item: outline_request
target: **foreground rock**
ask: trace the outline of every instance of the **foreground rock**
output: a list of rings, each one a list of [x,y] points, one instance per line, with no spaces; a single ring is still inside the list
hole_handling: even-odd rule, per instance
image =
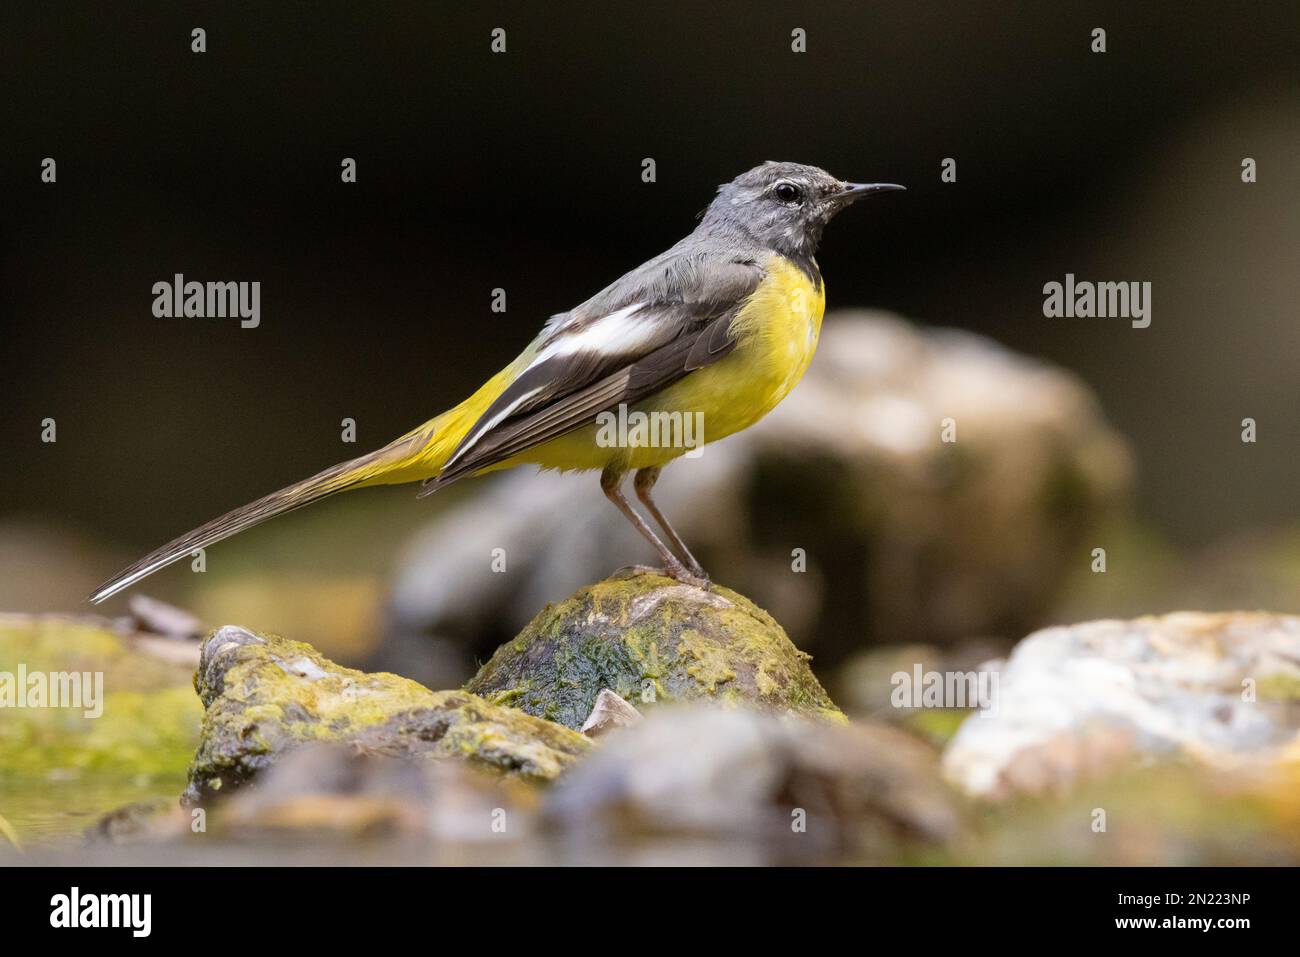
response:
[[[994,799],[1020,793],[1063,792],[1087,776],[1135,767],[1155,759],[1178,758],[1220,770],[1259,772],[1300,761],[1300,617],[1241,612],[1216,614],[1182,613],[1124,621],[1100,621],[1039,631],[1020,642],[1000,670],[995,711],[967,719],[944,753],[945,774],[969,793]]]
[[[1296,731],[1300,620],[1282,615],[1180,615],[1048,630],[1025,640],[1000,670],[1000,693],[989,716],[969,718],[945,755],[946,771],[967,791],[992,796],[1047,793],[983,806],[975,817],[942,779],[936,749],[913,734],[879,724],[800,719],[746,707],[632,707],[607,688],[592,716],[602,735],[594,745],[571,730],[460,692],[436,694],[402,679],[342,670],[302,644],[227,627],[207,639],[198,683],[210,718],[195,766],[224,794],[253,774],[258,784],[206,805],[207,831],[195,835],[190,814],[172,800],[122,808],[89,831],[93,842],[77,851],[73,863],[237,863],[764,864],[1293,864],[1300,859],[1300,752]],[[560,768],[564,770],[546,789],[532,786]],[[1091,773],[1106,777],[1071,788]]]
[[[1066,370],[1020,356],[983,337],[957,331],[927,329],[883,313],[841,312],[827,316],[818,355],[800,386],[763,422],[668,468],[655,494],[693,549],[721,582],[751,597],[786,627],[828,669],[871,642],[948,645],[975,635],[1016,639],[1042,621],[1068,573],[1087,567],[1089,532],[1124,501],[1131,481],[1128,447],[1104,419],[1092,391]],[[520,470],[484,482],[472,497],[446,511],[415,538],[399,568],[389,617],[396,627],[378,664],[447,687],[467,676],[421,672],[460,653],[484,658],[532,617],[538,607],[624,564],[653,557],[635,531],[604,500],[594,480]],[[498,548],[510,557],[506,574],[492,567],[488,557]]]
[[[516,639],[502,646],[465,688],[496,704],[507,705],[575,729],[582,728],[606,688],[642,710],[663,702],[704,701],[731,706],[750,706],[780,713],[844,720],[808,666],[809,656],[798,650],[773,618],[741,595],[716,585],[706,591],[653,574],[626,573],[584,588],[563,603],[545,608]]]
[[[209,860],[238,861],[242,853],[303,862],[465,863],[899,863],[941,854],[964,830],[952,796],[939,779],[935,750],[893,729],[784,719],[753,711],[679,706],[657,710],[634,726],[610,728],[591,752],[547,789],[532,788],[520,778],[482,772],[474,763],[366,753],[341,745],[311,744],[288,751],[258,777],[257,783],[212,806],[204,835],[192,835],[188,813],[174,806],[124,808],[91,830],[92,845],[136,850],[159,844]]]
[[[611,732],[600,748],[559,782],[544,798],[546,823],[579,845],[607,846],[688,837],[729,847],[732,863],[771,859],[770,855],[897,862],[909,846],[940,845],[956,836],[960,818],[939,776],[934,749],[901,732],[875,724],[836,725],[823,722],[785,721],[755,711],[696,708],[662,709],[636,725]]]
[[[475,770],[465,761],[422,761],[354,751],[334,745],[314,745],[294,751],[267,773],[256,788],[245,789],[220,808],[216,823],[220,832],[246,836],[251,832],[280,832],[291,838],[309,831],[356,839],[388,834],[448,843],[500,842],[529,835],[537,799],[532,788]]]
[[[359,753],[436,759],[455,758],[504,775],[536,781],[554,778],[591,744],[580,734],[511,709],[493,706],[474,694],[459,691],[433,692],[409,680],[388,674],[369,674],[337,666],[306,644],[226,625],[205,639],[195,685],[205,710],[199,747],[191,766],[185,799],[189,804],[237,788],[299,746],[321,743],[344,744]]]
[[[286,752],[258,776],[256,787],[243,788],[207,809],[201,834],[193,833],[191,812],[171,801],[127,806],[107,815],[86,831],[86,850],[92,853],[110,846],[118,852],[115,861],[148,859],[149,848],[167,847],[166,859],[176,861],[192,854],[191,862],[355,865],[367,862],[390,864],[447,864],[532,863],[540,849],[529,843],[540,800],[537,789],[518,779],[478,770],[468,761],[442,761],[365,752],[343,744],[308,744]]]

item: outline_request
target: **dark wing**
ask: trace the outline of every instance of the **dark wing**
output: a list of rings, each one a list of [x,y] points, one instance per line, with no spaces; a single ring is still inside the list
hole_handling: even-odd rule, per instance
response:
[[[540,340],[537,357],[483,414],[450,457],[441,474],[427,484],[422,495],[594,421],[600,412],[644,399],[697,369],[720,359],[735,346],[728,330],[736,314],[765,275],[755,263],[681,254],[653,261],[555,323]]]

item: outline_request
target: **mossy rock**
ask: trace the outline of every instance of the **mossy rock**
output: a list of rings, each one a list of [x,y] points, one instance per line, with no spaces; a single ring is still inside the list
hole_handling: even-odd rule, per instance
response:
[[[591,745],[579,734],[510,709],[498,707],[464,691],[435,692],[405,678],[385,673],[366,673],[338,666],[307,644],[227,625],[204,640],[200,665],[193,681],[205,710],[199,747],[191,766],[184,801],[192,804],[243,785],[289,750],[311,743],[341,743],[364,753],[434,759],[461,758],[482,769],[535,782],[554,778]]]
[[[707,701],[841,721],[845,719],[809,668],[810,656],[797,649],[774,618],[739,594],[715,584],[706,591],[657,575],[630,571],[586,587],[558,605],[548,606],[512,641],[502,646],[465,687],[495,704],[511,706],[572,728],[579,728],[590,713],[600,690],[609,688],[642,710],[662,701]]]

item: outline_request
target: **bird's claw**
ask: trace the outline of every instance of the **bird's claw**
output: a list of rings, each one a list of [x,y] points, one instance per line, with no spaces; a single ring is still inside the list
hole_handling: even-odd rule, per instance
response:
[[[615,575],[627,574],[638,575],[646,574],[670,578],[681,583],[705,590],[709,588],[711,583],[707,573],[701,568],[688,568],[678,562],[675,566],[658,567],[636,564],[624,566],[616,571]]]
[[[662,572],[677,581],[707,591],[711,583],[707,574],[702,568],[697,565],[690,567],[678,563],[667,567]]]

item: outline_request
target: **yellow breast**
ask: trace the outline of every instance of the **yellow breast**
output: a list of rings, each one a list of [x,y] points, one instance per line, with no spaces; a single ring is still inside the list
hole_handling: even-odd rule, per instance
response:
[[[754,397],[759,398],[758,390],[771,389],[771,395],[763,414],[782,400],[802,377],[816,351],[825,305],[824,286],[813,282],[803,271],[783,257],[774,256],[768,266],[768,277],[759,287],[733,323],[732,332],[738,340],[737,352],[744,352],[743,363],[747,365],[754,384]]]
[[[698,370],[663,392],[653,404],[657,409],[676,409],[702,412],[706,441],[716,440],[754,424],[781,402],[802,378],[816,350],[825,306],[824,286],[818,286],[791,261],[776,255],[766,264],[767,276],[737,315],[730,329],[738,344],[728,356],[714,364]]]
[[[687,416],[699,426],[695,441],[709,443],[753,425],[785,398],[803,376],[816,350],[824,309],[824,291],[786,258],[774,255],[766,265],[767,276],[743,306],[730,328],[738,343],[726,357],[693,372],[635,407],[632,411]],[[688,451],[679,445],[612,449],[599,441],[596,426],[590,426],[553,440],[499,466],[505,468],[523,461],[558,469],[596,469],[614,461],[624,467],[639,468],[665,464]]]

